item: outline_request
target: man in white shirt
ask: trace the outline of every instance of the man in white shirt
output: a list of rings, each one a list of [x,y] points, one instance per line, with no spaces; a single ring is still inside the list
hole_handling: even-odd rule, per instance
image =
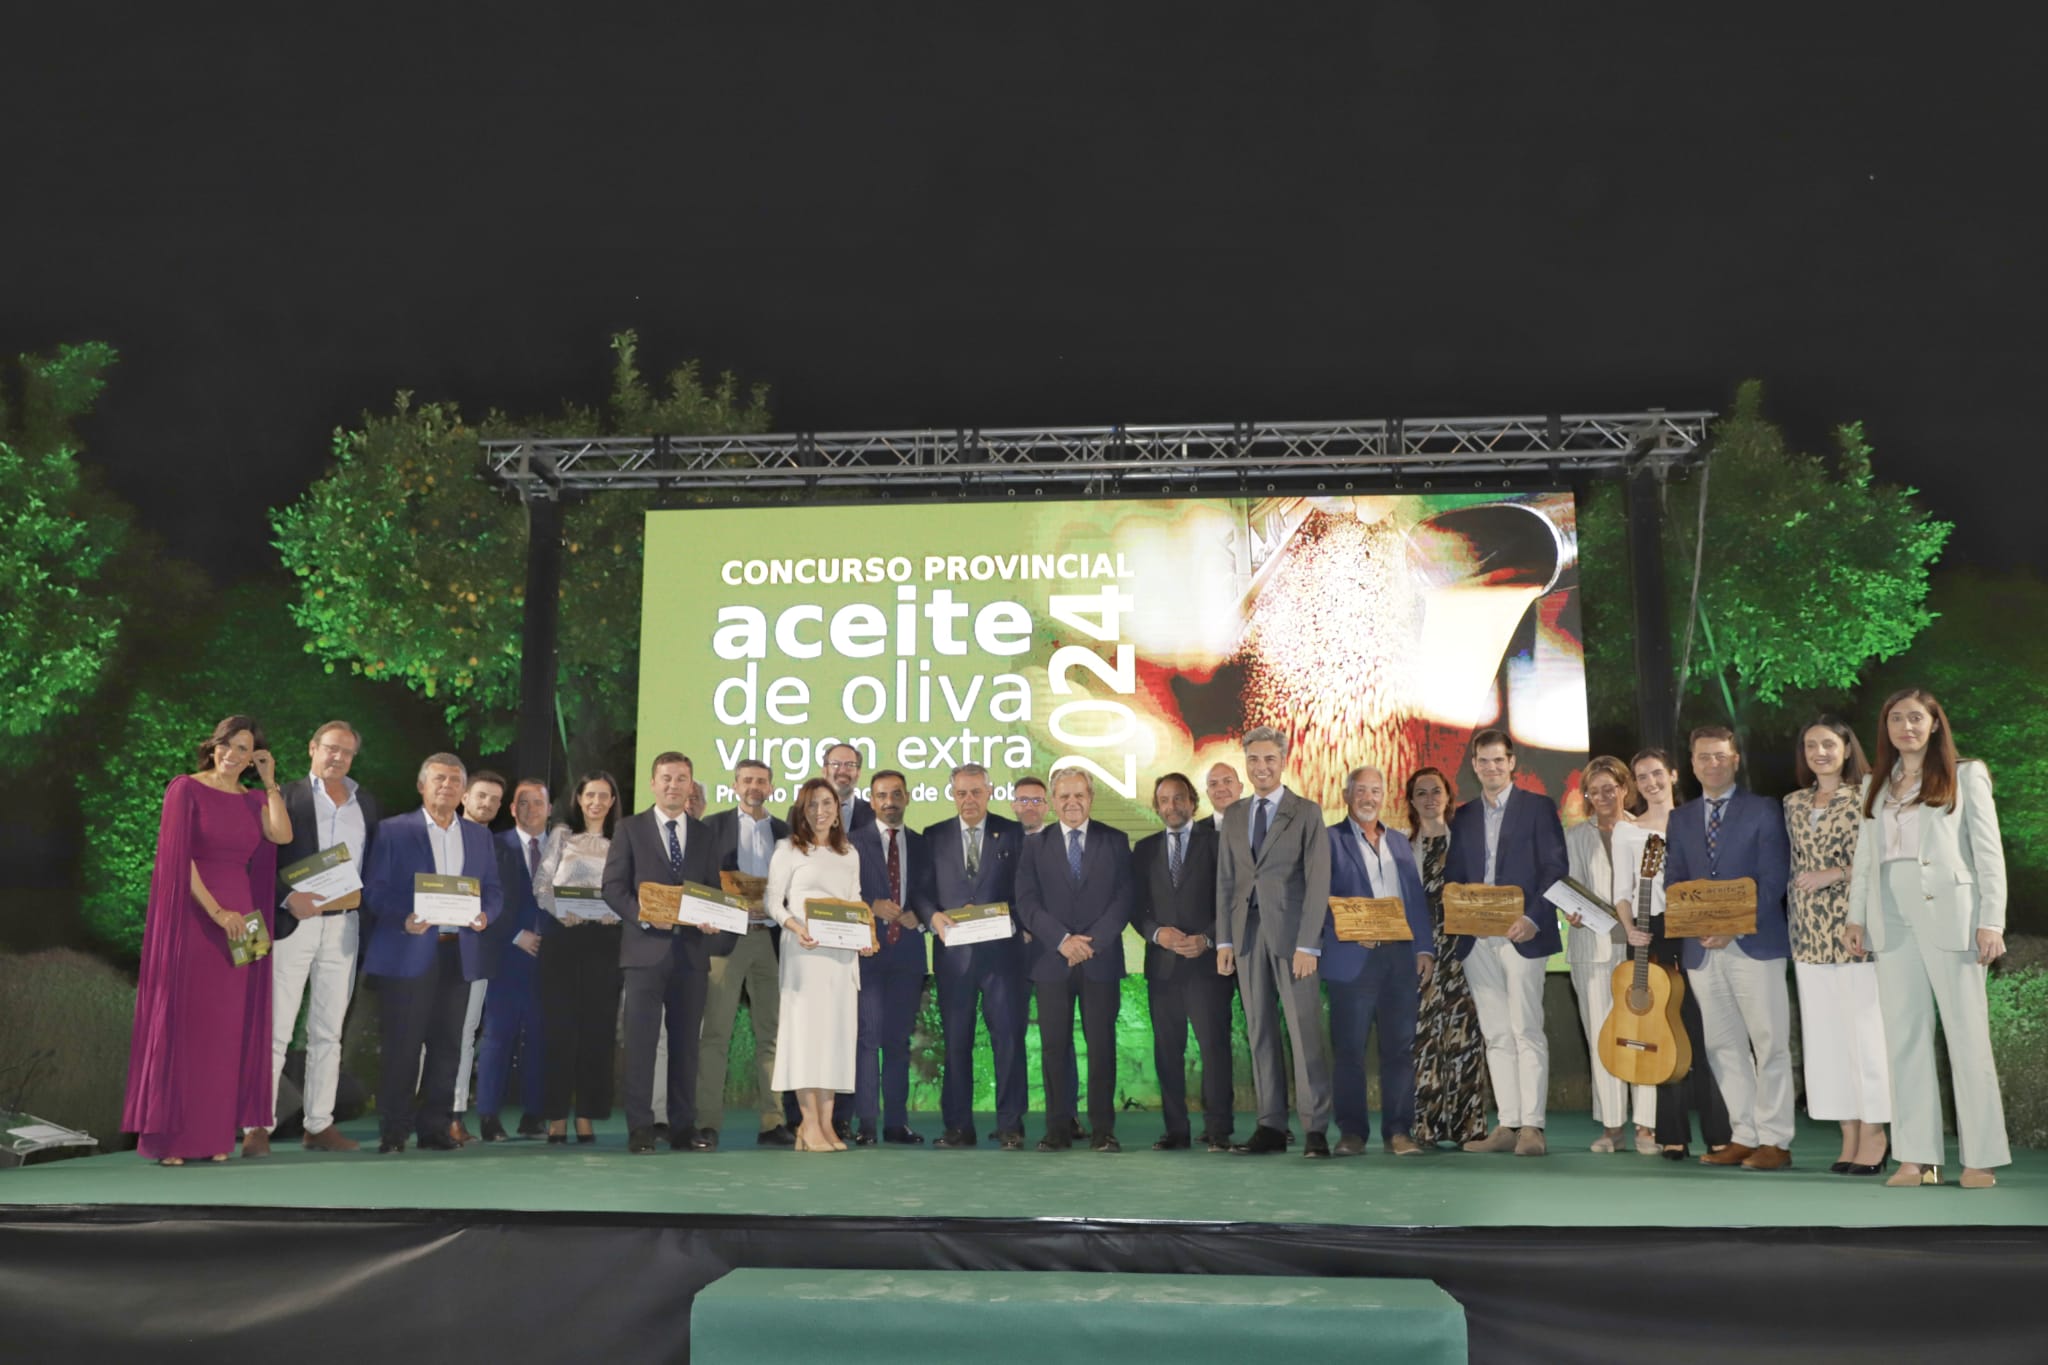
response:
[[[756,1081],[755,1097],[759,1115],[758,1146],[794,1146],[795,1138],[786,1123],[781,1100],[772,1083],[779,1021],[779,965],[766,909],[750,912],[750,927],[746,935],[720,934],[711,941],[707,995],[700,1039],[696,1107],[700,1136],[715,1144],[725,1104],[729,1051],[742,995],[747,999]],[[786,823],[770,815],[766,805],[773,783],[769,766],[757,760],[744,760],[735,767],[731,783],[739,805],[710,817],[704,824],[718,852],[720,869],[765,878],[776,843],[789,835]]]

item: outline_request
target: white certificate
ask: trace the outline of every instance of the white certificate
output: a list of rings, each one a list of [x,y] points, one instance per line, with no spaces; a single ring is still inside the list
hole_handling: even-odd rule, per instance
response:
[[[346,844],[340,844],[281,869],[281,875],[295,893],[309,893],[316,897],[316,909],[342,897],[361,892],[363,888],[358,865],[350,858]]]
[[[1008,903],[993,903],[986,905],[970,905],[945,912],[954,924],[943,939],[945,946],[963,946],[1013,937],[1015,930]]]
[[[805,901],[804,929],[820,947],[863,951],[875,946],[876,941],[871,910],[862,902],[815,898]]]
[[[555,886],[552,892],[558,914],[569,919],[598,920],[614,913],[603,898],[601,889],[593,887]]]
[[[1583,926],[1598,934],[1610,933],[1619,924],[1612,907],[1587,888],[1570,878],[1563,878],[1544,891],[1544,898],[1562,911],[1580,916]]]
[[[682,886],[677,918],[679,923],[695,926],[707,925],[717,930],[744,935],[748,930],[750,919],[747,899],[701,884],[685,882]]]
[[[469,927],[481,913],[481,883],[477,878],[448,876],[417,872],[414,879],[413,915],[427,924],[445,927]]]

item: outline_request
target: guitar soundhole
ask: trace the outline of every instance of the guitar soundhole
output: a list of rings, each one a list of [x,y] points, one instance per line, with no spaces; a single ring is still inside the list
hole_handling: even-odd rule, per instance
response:
[[[1651,993],[1644,987],[1633,987],[1628,993],[1628,1003],[1631,1010],[1639,1014],[1647,1013],[1652,1005]]]

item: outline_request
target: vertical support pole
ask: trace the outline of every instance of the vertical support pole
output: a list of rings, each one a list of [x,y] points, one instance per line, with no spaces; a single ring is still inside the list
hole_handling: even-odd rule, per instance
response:
[[[547,782],[551,791],[556,707],[557,648],[561,570],[562,503],[556,490],[530,490],[523,499],[528,521],[528,553],[522,633],[520,699],[515,754],[517,769],[513,781],[534,778]]]
[[[1676,725],[1676,696],[1663,557],[1662,507],[1663,465],[1654,455],[1638,455],[1630,465],[1626,478],[1627,540],[1633,610],[1638,745],[1672,749]]]

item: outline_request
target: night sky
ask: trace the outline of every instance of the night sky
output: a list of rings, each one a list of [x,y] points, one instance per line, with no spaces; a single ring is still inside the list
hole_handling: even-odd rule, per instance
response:
[[[1948,562],[2046,569],[2037,505],[2036,393],[2044,364],[2039,30],[1966,30],[1968,11],[1884,7],[1436,6],[1412,3],[1305,10],[1099,7],[1062,25],[1033,5],[1004,20],[989,6],[924,6],[882,22],[870,7],[674,6],[632,23],[513,3],[458,19],[421,5],[386,25],[358,11],[316,28],[289,6],[231,25],[167,7],[37,6],[0,30],[0,350],[105,338],[124,355],[87,437],[114,485],[177,550],[230,581],[272,562],[260,510],[292,499],[325,466],[329,431],[400,389],[530,413],[603,396],[611,330],[638,327],[649,373],[689,357],[771,384],[780,429],[1420,416],[1723,406],[1736,380],[1754,374],[1798,441],[1817,448],[1833,420],[1866,419],[1882,476],[1915,484],[1960,527]]]

